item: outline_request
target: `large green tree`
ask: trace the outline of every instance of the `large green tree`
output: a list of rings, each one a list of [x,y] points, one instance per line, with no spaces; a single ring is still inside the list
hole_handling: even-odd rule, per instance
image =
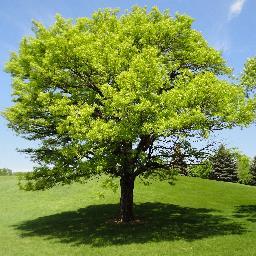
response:
[[[94,13],[91,18],[65,19],[58,15],[54,24],[48,28],[37,22],[33,23],[34,36],[26,37],[22,40],[18,52],[12,54],[5,68],[13,76],[13,106],[6,110],[5,115],[11,129],[28,139],[37,141],[38,147],[23,150],[31,155],[38,165],[33,172],[27,175],[23,188],[30,190],[47,189],[57,184],[68,184],[74,181],[84,181],[93,176],[103,174],[120,178],[121,195],[120,200],[120,216],[122,221],[126,222],[133,219],[133,197],[134,181],[137,176],[149,177],[156,174],[164,180],[172,177],[173,138],[185,141],[191,136],[203,137],[215,130],[249,124],[254,118],[254,108],[253,99],[248,98],[244,86],[234,85],[223,78],[231,73],[220,53],[208,45],[201,34],[192,28],[192,18],[182,15],[170,16],[168,11],[160,12],[156,7],[148,11],[144,8],[136,7],[122,15],[117,10],[105,9]]]

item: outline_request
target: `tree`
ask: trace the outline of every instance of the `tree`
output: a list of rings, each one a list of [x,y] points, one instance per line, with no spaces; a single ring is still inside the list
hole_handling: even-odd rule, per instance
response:
[[[249,58],[246,62],[244,66],[244,68],[241,79],[242,85],[246,88],[247,92],[248,93],[252,93],[252,92],[256,87],[256,57],[252,57],[254,58]]]
[[[232,153],[234,153],[237,161],[237,169],[238,181],[243,184],[250,184],[252,177],[251,173],[250,172],[250,162],[251,162],[250,158],[246,155],[236,150]]]
[[[209,159],[205,159],[199,164],[191,166],[190,167],[188,171],[188,175],[194,177],[199,177],[205,179],[209,179],[213,170],[212,169],[212,163]]]
[[[251,179],[250,184],[255,186],[256,184],[256,157],[254,157],[251,163],[250,168]]]
[[[12,175],[12,170],[11,170],[7,168],[0,168],[0,176],[7,176]]]
[[[75,21],[56,15],[56,21],[51,27],[45,27],[38,22],[33,22],[34,36],[26,37],[21,41],[18,53],[12,53],[5,70],[12,75],[13,97],[14,105],[6,110],[4,114],[13,130],[29,140],[35,140],[39,143],[38,147],[22,150],[30,155],[38,164],[32,173],[27,174],[22,186],[26,190],[48,189],[57,184],[69,184],[75,181],[85,181],[93,176],[105,174],[111,177],[119,177],[121,190],[120,205],[120,217],[122,221],[127,222],[133,219],[133,196],[134,182],[137,176],[149,177],[153,175],[167,180],[173,176],[173,167],[170,149],[173,145],[174,137],[189,141],[191,137],[205,138],[207,134],[215,130],[248,124],[254,119],[252,99],[247,98],[244,87],[224,80],[225,75],[231,75],[231,69],[227,67],[220,53],[209,46],[200,33],[191,28],[193,21],[190,17],[178,14],[174,17],[170,16],[168,11],[160,12],[156,7],[149,11],[144,8],[136,7],[130,12],[120,15],[117,10],[107,9],[94,13],[91,18],[79,18]]]
[[[244,66],[244,69],[241,78],[241,83],[244,87],[247,93],[247,95],[252,95],[255,93],[256,85],[256,57],[252,57],[247,60]],[[256,185],[256,156],[252,161],[250,167],[250,171],[251,179],[250,183],[253,185]]]
[[[237,163],[235,155],[223,145],[221,145],[216,152],[211,158],[212,167],[212,171],[210,174],[210,178],[212,179],[229,182],[237,182],[238,180],[237,167]]]

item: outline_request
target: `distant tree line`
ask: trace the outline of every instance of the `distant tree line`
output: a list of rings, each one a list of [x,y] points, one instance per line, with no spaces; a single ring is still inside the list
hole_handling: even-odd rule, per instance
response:
[[[8,176],[13,174],[12,170],[7,168],[0,168],[0,176]]]
[[[256,155],[252,160],[246,155],[234,149],[229,149],[222,145],[212,154],[208,157],[198,165],[190,166],[188,167],[186,172],[188,176],[198,177],[220,181],[233,182],[238,182],[242,184],[251,185],[256,185]],[[182,170],[182,174],[184,174],[184,170]]]

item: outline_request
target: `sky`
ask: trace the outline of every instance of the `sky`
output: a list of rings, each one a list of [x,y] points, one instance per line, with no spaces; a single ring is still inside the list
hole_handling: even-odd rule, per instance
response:
[[[97,9],[106,7],[119,8],[123,11],[130,8],[135,5],[151,7],[156,6],[161,10],[169,9],[172,16],[177,12],[189,15],[195,19],[193,28],[201,32],[210,45],[221,51],[229,66],[233,68],[236,75],[241,73],[245,62],[249,57],[256,56],[256,35],[255,31],[256,23],[256,0],[250,0],[169,0],[149,1],[145,0],[131,1],[118,1],[110,0],[106,1],[66,0],[0,0],[0,107],[0,112],[12,105],[11,98],[11,79],[10,75],[4,72],[4,65],[8,60],[10,52],[17,50],[22,37],[28,35],[32,35],[31,27],[33,18],[48,26],[54,22],[55,13],[59,13],[66,18],[74,18],[86,16],[90,16]],[[25,171],[32,170],[34,163],[25,155],[17,152],[16,149],[29,147],[32,144],[15,135],[11,130],[7,128],[7,122],[0,116],[0,168],[9,168],[15,171]],[[230,130],[226,130],[216,135],[219,141],[226,143],[230,147],[235,147],[244,153],[251,157],[256,156],[256,128],[255,124],[247,128],[237,128]]]

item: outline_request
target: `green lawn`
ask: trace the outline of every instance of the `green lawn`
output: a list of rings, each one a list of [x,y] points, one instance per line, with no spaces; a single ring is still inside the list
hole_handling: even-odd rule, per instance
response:
[[[98,255],[124,256],[129,255],[151,255],[155,256],[190,255],[200,256],[211,255],[228,255],[233,256],[238,255],[245,256],[256,255],[256,187],[197,179],[193,178],[180,177],[173,187],[164,182],[155,182],[149,186],[137,183],[135,189],[135,212],[142,221],[135,225],[114,224],[109,220],[118,213],[118,195],[108,190],[103,198],[99,198],[98,194],[101,190],[99,182],[91,182],[84,184],[76,184],[69,186],[59,187],[43,192],[30,192],[18,191],[16,177],[0,177],[0,255],[6,256],[53,255]]]

